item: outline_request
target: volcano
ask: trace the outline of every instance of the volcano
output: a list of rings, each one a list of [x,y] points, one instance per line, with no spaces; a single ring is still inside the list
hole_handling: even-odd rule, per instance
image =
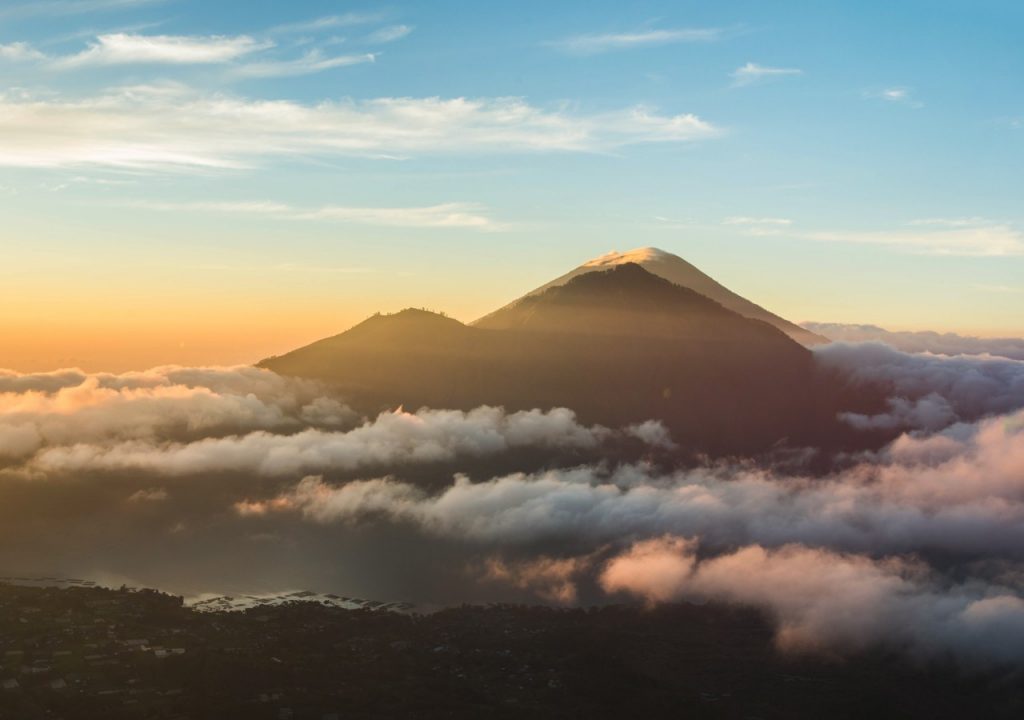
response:
[[[656,275],[637,263],[624,262],[573,274],[533,293],[473,325],[423,310],[406,310],[390,315],[376,315],[345,332],[259,363],[281,374],[313,378],[333,384],[355,408],[370,412],[394,406],[470,409],[482,405],[500,405],[511,411],[562,406],[575,410],[582,421],[615,427],[660,418],[683,447],[715,454],[762,451],[787,438],[798,439],[814,432],[830,420],[816,410],[814,366],[810,352],[773,324],[745,316],[700,293]]]
[[[625,264],[636,264],[651,273],[672,283],[692,290],[747,318],[760,320],[777,328],[794,340],[808,347],[829,342],[827,338],[797,325],[736,294],[679,256],[651,247],[646,247],[624,252],[613,251],[584,263],[571,271],[532,291],[525,296],[478,320],[473,324],[479,327],[497,329],[505,327],[515,316],[514,308],[525,300],[542,293],[551,288],[561,286],[582,275],[606,270]]]

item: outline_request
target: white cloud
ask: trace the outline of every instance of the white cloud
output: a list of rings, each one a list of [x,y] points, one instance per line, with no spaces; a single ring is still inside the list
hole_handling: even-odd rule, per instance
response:
[[[162,3],[167,0],[33,0],[33,1],[9,6],[0,10],[0,17],[20,17],[44,15],[51,15],[58,16],[90,13],[95,12],[121,10]]]
[[[919,563],[899,558],[875,559],[796,546],[770,550],[755,545],[705,560],[697,560],[697,542],[671,536],[639,542],[609,562],[599,580],[608,592],[628,592],[655,602],[683,599],[724,601],[764,608],[776,621],[776,643],[784,650],[813,651],[839,649],[856,651],[879,645],[927,656],[942,656],[951,652],[967,662],[1018,663],[1024,655],[1024,600],[1010,589],[977,582],[942,585]]]
[[[407,36],[413,31],[413,27],[406,25],[394,25],[379,29],[368,36],[367,41],[375,43],[385,43],[392,42]]]
[[[889,554],[940,552],[949,559],[997,558],[1024,559],[1024,413],[1020,412],[953,428],[931,436],[902,436],[880,453],[865,455],[862,461],[824,477],[787,476],[747,464],[722,463],[659,476],[643,466],[622,466],[611,472],[599,466],[510,475],[475,483],[462,476],[436,494],[412,483],[384,477],[335,485],[318,476],[308,477],[287,491],[263,500],[246,500],[246,510],[298,513],[314,522],[357,524],[372,516],[412,525],[430,535],[473,543],[499,544],[511,551],[532,547],[597,547],[626,538],[656,537],[666,533],[699,538],[711,552],[753,543],[775,548],[794,543],[842,552]],[[37,468],[49,470],[147,469],[170,475],[228,469],[286,475],[304,467],[328,464],[324,454],[335,454],[332,467],[351,467],[369,455],[392,462],[403,456],[406,440],[384,442],[384,433],[369,431],[380,438],[369,444],[344,442],[350,448],[342,454],[339,445],[321,443],[316,453],[257,450],[255,440],[227,451],[224,441],[193,445],[187,454],[133,451],[125,445],[107,453],[59,448],[45,452],[35,460]],[[421,460],[447,451],[451,437],[422,450]]]
[[[889,331],[877,326],[828,323],[802,323],[805,328],[836,341],[857,343],[866,342],[880,342],[906,353],[931,353],[947,355],[991,355],[1024,361],[1024,338],[983,338],[928,331]],[[993,292],[1024,292],[1024,287],[1005,287],[997,286],[989,290]]]
[[[779,217],[756,217],[735,216],[723,218],[722,225],[736,226],[742,229],[743,234],[758,237],[775,236],[783,234],[783,229],[792,224],[792,220]]]
[[[379,21],[381,16],[376,14],[358,13],[354,12],[320,17],[311,20],[279,25],[270,29],[269,33],[278,34],[313,33],[323,30],[367,24]]]
[[[566,38],[552,44],[567,52],[584,55],[597,54],[616,50],[683,42],[705,42],[717,40],[721,35],[721,30],[710,28],[690,28],[686,29],[654,30],[631,33],[620,33],[581,35]]]
[[[77,370],[29,374],[0,370],[0,457],[20,458],[41,448],[86,442],[104,442],[175,437],[186,438],[260,429],[293,430],[311,425],[333,427],[353,421],[354,414],[335,400],[325,397],[322,388],[314,382],[286,378],[265,370],[248,367],[208,368],[167,367],[118,375],[103,373],[87,374]]]
[[[723,219],[722,223],[726,225],[764,225],[787,226],[792,225],[792,220],[786,218],[774,217],[755,217],[734,216]]]
[[[803,71],[797,68],[771,67],[749,62],[733,72],[731,75],[736,86],[744,86],[752,84],[768,79],[789,76],[801,75]]]
[[[497,229],[496,225],[487,217],[479,213],[478,206],[466,203],[448,203],[433,206],[401,208],[362,208],[327,206],[313,211],[297,213],[295,217],[299,219],[324,220],[334,220],[344,222],[402,227],[435,227],[458,228]]]
[[[267,61],[246,63],[236,68],[232,73],[238,77],[267,78],[296,76],[316,73],[335,68],[375,62],[375,54],[369,53],[334,56],[324,56],[321,50],[312,50],[299,58],[291,60]]]
[[[980,356],[950,356],[905,353],[879,343],[849,345],[836,342],[816,347],[813,352],[818,364],[829,370],[837,371],[851,384],[864,387],[887,387],[892,397],[889,412],[871,417],[844,415],[846,420],[860,427],[906,427],[938,430],[958,420],[973,421],[986,415],[1009,412],[1024,406],[1024,362],[1007,358]]]
[[[147,63],[178,64],[201,64],[224,63],[273,46],[270,42],[260,42],[248,36],[197,36],[141,35],[125,33],[100,35],[89,48],[77,54],[55,59],[52,65],[57,68],[74,68],[83,66]]]
[[[532,560],[509,562],[497,557],[489,558],[484,565],[483,580],[504,583],[522,589],[528,589],[538,596],[549,602],[562,605],[573,605],[577,599],[576,576],[590,569],[593,562],[593,557],[584,556],[577,558],[552,558],[542,557]]]
[[[174,476],[208,472],[244,472],[276,477],[334,470],[352,470],[369,466],[450,461],[461,456],[481,457],[524,447],[553,448],[595,448],[610,432],[604,428],[580,426],[573,412],[563,408],[505,413],[503,409],[483,406],[470,411],[423,409],[414,414],[402,411],[386,412],[349,432],[326,432],[311,428],[288,436],[259,431],[234,437],[206,438],[195,442],[155,444],[146,440],[47,447],[41,450],[33,461],[34,467],[45,472],[76,470],[134,470]]]
[[[324,206],[317,208],[302,208],[274,202],[209,202],[175,203],[145,201],[132,204],[128,206],[163,211],[224,212],[273,216],[289,220],[316,220],[398,227],[414,227],[465,228],[485,230],[498,230],[500,226],[484,214],[480,206],[470,203],[445,203],[431,206],[415,207],[360,207]]]
[[[1009,285],[991,284],[977,284],[973,287],[988,293],[1003,294],[1015,294],[1024,293],[1024,285],[1013,286]]]
[[[539,108],[517,98],[476,99],[388,98],[308,104],[283,100],[257,100],[219,94],[201,94],[176,83],[122,88],[84,99],[0,95],[0,166],[47,167],[96,166],[141,169],[244,168],[264,159],[286,156],[342,156],[399,157],[411,154],[548,152],[553,151],[604,152],[639,143],[696,141],[720,136],[722,130],[693,114],[661,115],[643,106],[591,115]]]
[[[929,226],[952,227],[968,227],[993,224],[991,220],[981,217],[976,217],[932,218],[923,218],[910,221],[907,225],[914,226]]]
[[[27,43],[23,42],[16,42],[10,44],[0,45],[0,59],[12,61],[33,61],[45,59],[45,55]]]
[[[864,96],[868,98],[879,99],[896,104],[902,104],[907,106],[916,108],[923,107],[923,103],[915,99],[910,89],[905,87],[890,87],[879,90],[865,91]]]
[[[979,224],[972,226],[943,227],[938,229],[875,231],[821,232],[802,234],[805,238],[819,241],[867,244],[888,246],[918,254],[960,256],[1014,256],[1024,254],[1024,233],[1009,224]]]
[[[910,430],[880,450],[836,457],[830,471],[813,475],[733,458],[667,470],[648,462],[618,466],[607,440],[633,436],[660,448],[672,443],[657,423],[643,423],[615,431],[582,425],[569,409],[508,413],[496,408],[386,413],[355,428],[343,405],[322,396],[320,387],[253,368],[162,368],[142,373],[88,374],[75,370],[26,374],[0,370],[0,482],[19,482],[5,528],[11,547],[35,549],[47,563],[70,543],[95,571],[118,563],[115,546],[165,540],[166,528],[214,526],[223,551],[254,530],[277,538],[300,558],[374,530],[366,551],[374,576],[382,574],[373,554],[381,541],[421,545],[465,581],[467,571],[556,603],[588,602],[601,589],[658,602],[679,599],[731,602],[762,608],[773,621],[781,648],[838,652],[884,647],[930,657],[951,654],[968,661],[1021,663],[1024,643],[1024,410],[1024,362],[904,354],[876,345],[816,349],[815,357],[857,391],[858,383],[882,384],[902,403],[889,407],[894,419],[939,431]],[[478,483],[461,474],[439,488],[432,461],[464,461],[480,469],[481,459],[500,455],[502,467],[545,450],[544,471],[504,473]],[[60,541],[49,544],[52,513],[60,505],[68,506]],[[596,465],[558,469],[550,463],[580,455],[600,454]],[[387,476],[350,480],[347,474],[366,467]],[[143,525],[123,522],[125,512],[153,517]],[[236,472],[211,483],[210,472]],[[54,497],[75,497],[76,503],[54,503]],[[149,562],[152,577],[168,572]],[[330,472],[332,477],[305,476],[306,472]],[[868,424],[889,422],[873,415]],[[265,204],[271,214],[283,205]]]

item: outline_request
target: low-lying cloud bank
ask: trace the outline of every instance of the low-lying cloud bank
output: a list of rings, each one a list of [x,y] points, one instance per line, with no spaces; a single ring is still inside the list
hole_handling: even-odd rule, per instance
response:
[[[314,525],[356,528],[385,522],[443,542],[475,547],[488,559],[472,573],[479,581],[513,588],[548,602],[575,604],[594,586],[611,598],[626,592],[652,603],[679,600],[733,602],[762,608],[777,621],[779,646],[785,650],[849,652],[882,645],[925,657],[954,657],[967,664],[1024,663],[1024,410],[927,435],[905,436],[823,479],[779,474],[752,464],[727,464],[657,475],[649,466],[587,467],[502,476],[478,483],[461,476],[441,492],[428,492],[414,484],[387,477],[335,485],[313,475],[270,499],[242,499],[233,508],[240,519],[272,526],[286,518],[301,518]]]
[[[914,353],[929,353],[947,355],[989,355],[1024,360],[1024,338],[981,338],[950,333],[938,333],[930,331],[889,331],[873,325],[805,322],[801,324],[804,328],[839,342],[881,342],[903,352]]]
[[[498,547],[543,543],[600,545],[624,538],[670,534],[700,537],[706,547],[720,549],[754,543],[775,547],[792,543],[874,554],[934,552],[961,558],[998,557],[1024,561],[1024,411],[922,438],[903,436],[883,450],[825,478],[779,475],[759,467],[724,464],[661,475],[634,464],[611,470],[591,466],[503,476],[477,483],[462,475],[438,494],[389,477],[332,485],[319,476],[308,476],[287,491],[266,500],[247,498],[235,508],[244,516],[293,511],[313,522],[358,524],[373,519],[412,524],[427,534]]]
[[[757,545],[698,561],[696,542],[671,536],[637,542],[605,565],[598,581],[607,592],[632,594],[653,603],[674,600],[723,600],[762,608],[776,621],[776,642],[781,648],[794,650],[865,649],[878,644],[928,657],[951,655],[973,663],[1018,663],[1024,660],[1024,600],[1011,589],[978,582],[951,583],[936,577],[925,565],[908,559],[892,558],[878,560],[797,546],[769,550]]]
[[[367,466],[450,461],[462,456],[483,456],[520,448],[594,448],[612,432],[600,426],[584,427],[577,422],[574,412],[563,408],[505,413],[503,409],[484,406],[470,411],[421,409],[414,414],[400,410],[380,414],[377,418],[347,432],[327,432],[311,428],[289,436],[260,431],[245,435],[157,445],[143,441],[130,441],[107,446],[82,444],[44,450],[31,463],[32,468],[50,472],[135,470],[166,475],[187,475],[216,472],[241,472],[272,476],[286,476],[306,472],[355,469]]]
[[[887,431],[894,440],[872,451],[829,456],[814,474],[753,459],[724,458],[694,466],[656,420],[617,429],[587,426],[567,408],[508,413],[499,408],[398,410],[360,419],[325,387],[252,368],[160,368],[143,373],[89,374],[74,370],[38,374],[0,373],[0,563],[37,565],[58,556],[76,576],[170,578],[219,578],[231,572],[237,591],[272,574],[280,582],[370,597],[383,586],[403,600],[534,599],[566,605],[635,597],[647,602],[720,601],[756,606],[776,620],[780,648],[844,653],[882,645],[924,657],[955,657],[968,664],[1024,664],[1024,361],[986,356],[910,354],[879,344],[833,344],[814,350],[820,367],[851,388],[884,386],[889,407],[874,416],[847,412],[841,418],[857,429]]]
[[[855,413],[843,413],[840,417],[853,426],[862,429],[916,429],[936,431],[961,421],[970,422],[989,415],[1009,412],[1024,406],[1024,361],[990,357],[913,354],[899,351],[879,342],[855,344],[835,343],[814,348],[815,358],[822,367],[833,371],[845,382],[855,387],[878,385],[889,389],[889,412],[869,416]]]
[[[310,427],[337,427],[353,423],[357,416],[342,403],[325,395],[324,389],[311,382],[287,378],[252,367],[190,368],[170,366],[123,374],[87,374],[77,370],[28,374],[0,371],[0,462],[25,458],[46,447],[131,440],[156,442],[170,438],[193,439],[257,429],[281,431]]]
[[[357,415],[320,385],[249,367],[217,368],[163,367],[144,372],[120,374],[87,374],[77,370],[30,374],[0,371],[0,464],[22,464],[34,472],[55,473],[132,470],[174,476],[221,472],[241,472],[273,476],[355,469],[363,466],[448,461],[461,456],[483,456],[526,447],[591,449],[612,437],[630,437],[653,447],[672,448],[672,440],[662,423],[649,421],[614,431],[598,426],[579,425],[573,411],[563,408],[506,413],[500,408],[482,407],[469,411],[422,409],[414,413],[396,410],[359,423]]]

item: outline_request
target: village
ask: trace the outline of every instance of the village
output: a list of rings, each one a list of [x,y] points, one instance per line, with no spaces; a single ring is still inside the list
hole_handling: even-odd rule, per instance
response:
[[[903,707],[905,717],[952,717],[983,698],[992,717],[1016,717],[1023,698],[1020,678],[963,676],[951,668],[912,669],[890,655],[876,654],[828,663],[778,653],[770,624],[756,612],[727,606],[675,604],[654,608],[615,605],[583,609],[499,605],[455,607],[427,614],[384,603],[345,609],[350,600],[303,592],[241,603],[224,597],[189,608],[182,598],[147,589],[108,589],[77,581],[13,578],[0,584],[0,720],[247,718],[285,720],[390,717],[515,717],[530,713],[539,717],[646,717],[783,718],[800,711],[838,717],[861,717],[881,707]]]

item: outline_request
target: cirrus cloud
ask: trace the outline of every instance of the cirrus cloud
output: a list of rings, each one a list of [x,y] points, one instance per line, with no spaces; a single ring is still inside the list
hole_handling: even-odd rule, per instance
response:
[[[258,41],[248,36],[192,36],[142,35],[126,33],[99,35],[89,48],[75,55],[54,59],[52,65],[59,70],[100,65],[141,64],[149,63],[162,64],[211,64],[227,62],[272,47],[274,43],[267,41]]]
[[[731,74],[734,86],[747,86],[770,79],[791,76],[802,75],[803,71],[797,68],[777,67],[766,66],[751,62],[749,62],[738,68]]]
[[[542,109],[517,98],[382,98],[360,101],[349,100],[311,104],[282,100],[254,100],[228,95],[199,93],[177,83],[119,88],[93,97],[73,99],[0,95],[0,166],[50,168],[89,166],[159,170],[182,169],[235,169],[248,167],[270,158],[320,156],[406,157],[411,155],[537,152],[607,152],[632,144],[689,142],[717,137],[722,130],[693,114],[663,115],[643,106],[589,115],[558,109]]]
[[[723,31],[715,28],[682,28],[680,29],[659,29],[625,33],[586,34],[572,36],[558,41],[552,44],[570,54],[590,55],[619,50],[684,42],[709,42],[719,39]]]

